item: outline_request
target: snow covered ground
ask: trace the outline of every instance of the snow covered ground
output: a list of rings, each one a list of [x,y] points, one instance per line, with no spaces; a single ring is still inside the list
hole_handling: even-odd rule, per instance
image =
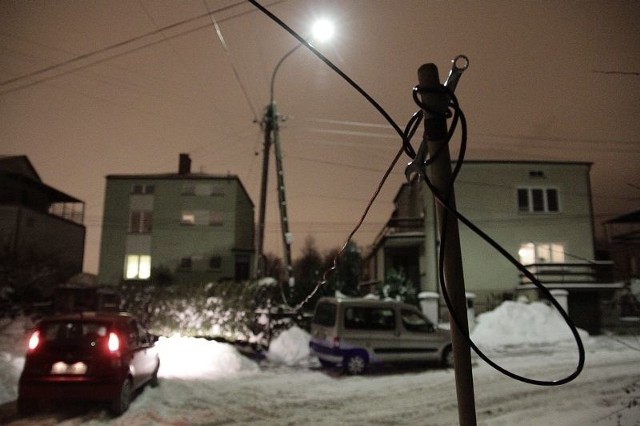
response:
[[[267,425],[454,425],[458,423],[454,371],[431,366],[387,366],[374,368],[368,375],[355,377],[321,369],[316,361],[308,357],[308,334],[295,326],[275,339],[265,359],[260,362],[249,360],[229,344],[177,336],[161,339],[158,344],[162,359],[159,388],[147,388],[134,399],[128,412],[112,420],[104,409],[96,408],[67,409],[40,413],[20,419],[15,414],[17,382],[22,367],[28,322],[21,320],[0,322],[0,423],[14,425],[204,425],[236,424]],[[581,375],[570,383],[552,388],[525,384],[503,376],[478,358],[474,362],[474,381],[477,419],[479,425],[640,425],[640,336],[590,336],[582,333],[586,351],[586,365]],[[487,349],[494,360],[516,373],[537,379],[558,379],[574,371],[577,361],[577,352],[566,325],[545,305],[508,302],[489,313],[480,316],[472,337],[481,347]]]

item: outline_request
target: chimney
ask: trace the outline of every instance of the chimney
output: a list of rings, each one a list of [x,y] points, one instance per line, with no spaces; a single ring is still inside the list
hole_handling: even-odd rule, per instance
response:
[[[178,171],[180,175],[184,175],[192,173],[191,172],[191,160],[188,153],[181,153],[179,156],[179,169]]]

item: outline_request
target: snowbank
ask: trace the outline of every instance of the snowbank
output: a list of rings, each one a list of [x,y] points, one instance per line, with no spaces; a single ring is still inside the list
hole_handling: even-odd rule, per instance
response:
[[[161,361],[159,376],[167,378],[181,378],[211,380],[243,373],[259,371],[257,365],[239,353],[232,345],[198,338],[174,336],[167,338],[161,337],[155,346],[158,348]]]
[[[294,326],[283,332],[270,343],[269,349],[266,355],[268,360],[273,362],[280,363],[292,366],[303,363],[309,359],[309,346],[310,334],[296,326]]]
[[[13,321],[7,318],[0,319],[0,403],[17,398],[17,389],[16,385],[24,364],[27,343],[27,332],[34,325],[27,317],[19,317]]]
[[[471,338],[479,347],[492,348],[511,346],[544,345],[574,340],[572,333],[562,317],[553,307],[541,302],[526,303],[506,301],[494,310],[480,314],[476,319],[477,323],[471,334]],[[578,330],[582,339],[589,336],[585,330]]]

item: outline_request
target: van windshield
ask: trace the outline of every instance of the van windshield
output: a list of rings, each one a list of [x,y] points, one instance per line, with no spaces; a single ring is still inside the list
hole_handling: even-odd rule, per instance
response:
[[[336,317],[336,305],[332,303],[318,303],[316,308],[314,317],[312,322],[315,324],[327,327],[331,327],[335,325]]]

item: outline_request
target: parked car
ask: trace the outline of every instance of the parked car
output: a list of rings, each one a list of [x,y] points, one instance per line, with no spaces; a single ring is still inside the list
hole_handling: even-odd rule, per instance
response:
[[[322,365],[326,367],[341,365],[349,374],[362,374],[371,363],[392,362],[436,361],[445,366],[453,366],[453,361],[450,331],[437,329],[415,306],[399,302],[364,299],[349,299],[321,298],[317,303],[311,325],[310,351],[312,355],[317,357]]]
[[[112,414],[119,415],[128,409],[133,393],[147,383],[154,387],[158,384],[159,356],[154,345],[156,339],[129,313],[79,313],[47,318],[39,322],[30,336],[23,370],[19,380],[17,407],[20,414],[29,414],[43,401],[72,401],[79,400],[107,402]]]

